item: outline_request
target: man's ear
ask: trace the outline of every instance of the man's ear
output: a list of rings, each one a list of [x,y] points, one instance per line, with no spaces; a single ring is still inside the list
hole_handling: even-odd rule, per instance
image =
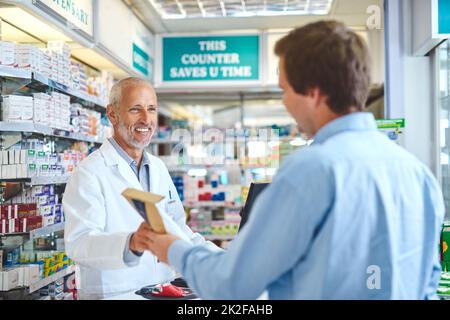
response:
[[[327,101],[327,96],[323,94],[320,88],[318,87],[312,87],[314,88],[310,88],[307,92],[307,95],[313,102],[315,106],[318,106]]]
[[[118,122],[118,116],[115,111],[115,109],[112,104],[108,104],[106,110],[106,114],[112,125],[116,125]]]

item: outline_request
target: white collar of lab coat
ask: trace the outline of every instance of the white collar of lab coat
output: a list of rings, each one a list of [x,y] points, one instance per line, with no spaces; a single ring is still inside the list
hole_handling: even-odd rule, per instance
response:
[[[117,166],[119,173],[125,181],[133,187],[139,190],[143,190],[141,185],[138,179],[133,171],[130,166],[126,162],[117,152],[107,139],[102,145],[99,150],[103,157],[107,166]]]

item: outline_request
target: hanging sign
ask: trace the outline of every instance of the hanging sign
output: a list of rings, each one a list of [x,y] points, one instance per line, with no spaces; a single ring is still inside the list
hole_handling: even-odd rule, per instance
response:
[[[260,77],[259,67],[260,63],[260,58],[259,35],[238,35],[234,36],[211,36],[189,37],[163,37],[162,42],[162,82],[189,81],[258,81]]]
[[[63,18],[72,24],[77,28],[83,31],[89,35],[93,36],[93,0],[37,0],[36,2],[43,4]]]

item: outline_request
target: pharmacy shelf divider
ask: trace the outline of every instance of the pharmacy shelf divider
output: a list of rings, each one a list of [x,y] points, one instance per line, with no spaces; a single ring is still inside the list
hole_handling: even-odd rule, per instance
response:
[[[31,75],[32,76],[30,71],[15,68],[7,67],[0,67],[0,77],[18,78],[21,79],[31,79]]]
[[[218,201],[206,201],[190,202],[184,201],[183,204],[184,207],[191,208],[213,207],[216,208],[218,207],[235,208],[239,209],[243,207],[242,206],[241,204],[236,204],[228,202]]]
[[[101,143],[97,139],[93,137],[89,137],[82,135],[78,133],[70,133],[67,131],[56,129],[40,124],[29,122],[10,122],[0,121],[0,132],[23,132],[36,133],[44,135],[73,140],[95,143]]]
[[[229,241],[233,240],[236,235],[214,235],[208,234],[210,235],[203,235],[206,240],[211,241]]]
[[[97,97],[69,88],[68,87],[38,73],[34,72],[32,74],[32,79],[40,84],[50,88],[55,89],[61,92],[82,100],[89,102],[101,107],[106,108],[106,102],[102,101]]]
[[[59,223],[44,227],[32,230],[28,232],[10,233],[4,234],[0,233],[1,238],[2,237],[21,236],[28,236],[29,234],[29,240],[32,240],[49,234],[64,230],[65,224],[66,223],[63,222]]]
[[[54,89],[73,97],[98,106],[106,109],[106,102],[95,96],[72,89],[38,73],[20,69],[8,67],[0,67],[0,77],[9,78],[14,78],[19,79],[30,80],[30,83],[24,85],[32,88],[37,87],[43,91],[48,88]]]
[[[65,224],[64,222],[63,222],[55,224],[30,231],[30,240],[34,239],[53,233],[64,230]]]
[[[76,265],[72,265],[52,275],[40,280],[35,283],[30,285],[29,289],[29,293],[32,293],[48,285],[57,280],[75,272]]]
[[[1,182],[10,182],[21,183],[19,182],[27,183],[32,186],[48,185],[53,184],[66,184],[68,181],[69,177],[67,176],[41,176],[37,177],[28,178],[6,179],[0,179]]]

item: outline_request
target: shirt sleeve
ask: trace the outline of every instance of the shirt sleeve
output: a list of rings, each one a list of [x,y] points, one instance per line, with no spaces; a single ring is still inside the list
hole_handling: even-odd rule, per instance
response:
[[[204,246],[196,246],[181,240],[174,242],[169,249],[168,257],[170,264],[180,271],[193,289],[200,297],[208,299],[256,299],[267,288],[290,270],[307,255],[310,245],[327,215],[334,196],[334,185],[331,173],[313,162],[285,170],[276,177],[270,186],[263,191],[255,203],[247,223],[226,251],[215,252]]]
[[[141,253],[134,253],[129,247],[130,242],[132,234],[134,233],[130,233],[127,239],[126,244],[124,251],[124,261],[127,266],[132,267],[136,266],[139,264],[140,258],[143,254]]]
[[[440,241],[441,231],[440,233],[445,214],[445,206],[443,202],[443,196],[440,188],[436,180],[433,178],[431,173],[428,173],[427,185],[428,187],[430,200],[429,202],[432,207],[428,208],[426,212],[433,212],[435,215],[428,215],[429,218],[434,217],[435,219],[434,223],[434,228],[437,232],[430,241],[437,246]],[[440,263],[439,251],[437,249],[431,252],[431,256],[432,266],[428,280],[425,295],[426,300],[438,300],[437,289],[442,271]]]

